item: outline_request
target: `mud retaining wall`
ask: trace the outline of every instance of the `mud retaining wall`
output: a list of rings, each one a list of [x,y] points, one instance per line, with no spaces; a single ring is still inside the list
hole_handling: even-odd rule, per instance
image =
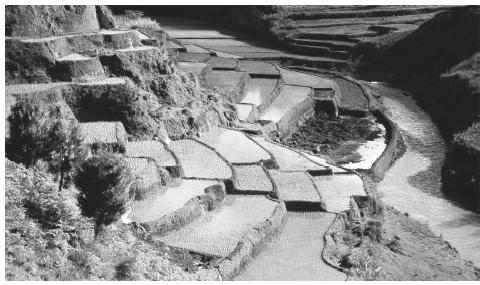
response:
[[[278,123],[277,121],[277,127],[281,138],[287,137],[294,132],[303,121],[308,117],[313,116],[315,107],[315,102],[310,96],[299,104],[289,110],[282,118]]]
[[[372,114],[378,119],[380,123],[384,125],[386,129],[387,146],[371,167],[370,172],[373,176],[374,179],[379,180],[383,179],[385,173],[390,167],[397,158],[401,156],[405,149],[405,146],[400,131],[398,127],[384,112],[379,109],[375,109],[377,110],[372,110]]]
[[[282,229],[287,217],[287,211],[284,203],[280,200],[271,217],[251,229],[242,237],[234,251],[230,253],[227,257],[221,260],[216,267],[223,281],[224,280],[233,280],[235,276],[239,274],[246,266],[262,249],[266,243],[279,233]]]
[[[268,97],[264,98],[263,97],[263,102],[258,106],[257,107],[259,113],[261,113],[266,110],[277,97],[278,97],[282,90],[285,83],[284,82],[283,77],[282,79],[281,75],[274,90],[270,93]]]
[[[334,252],[338,249],[335,242],[334,237],[337,233],[341,233],[345,231],[345,221],[344,223],[345,218],[344,214],[339,214],[341,215],[337,215],[327,231],[324,236],[324,247],[322,251],[322,257],[323,261],[332,267],[344,273],[343,269],[334,258]]]
[[[176,230],[190,223],[205,213],[216,209],[221,203],[226,195],[225,185],[213,185],[205,188],[205,194],[192,198],[180,209],[153,222],[141,223],[144,229],[151,234],[162,236],[174,230]]]

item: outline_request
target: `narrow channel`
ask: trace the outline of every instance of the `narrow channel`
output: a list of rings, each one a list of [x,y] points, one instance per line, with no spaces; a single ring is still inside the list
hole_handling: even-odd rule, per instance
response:
[[[383,83],[372,82],[368,85],[382,96],[383,104],[386,108],[391,118],[399,127],[407,148],[405,153],[387,172],[383,181],[379,183],[377,188],[385,203],[407,213],[413,218],[427,224],[434,233],[440,235],[457,249],[464,259],[473,261],[475,265],[480,265],[480,215],[464,209],[446,198],[441,191],[441,171],[446,151],[446,143],[442,138],[439,131],[427,113],[418,106],[413,98],[401,90],[393,88]]]

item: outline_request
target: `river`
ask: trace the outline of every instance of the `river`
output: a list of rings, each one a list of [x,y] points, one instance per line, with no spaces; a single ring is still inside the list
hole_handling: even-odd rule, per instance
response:
[[[440,235],[458,250],[462,258],[473,261],[476,266],[480,266],[480,215],[464,209],[446,198],[441,191],[441,171],[446,151],[446,143],[442,138],[439,131],[427,113],[418,106],[413,98],[402,91],[388,86],[382,83],[371,82],[369,86],[382,96],[383,105],[386,107],[391,118],[399,127],[407,147],[406,152],[387,172],[383,181],[379,183],[378,190],[384,202],[403,212],[407,212],[413,218],[427,224],[435,234]]]

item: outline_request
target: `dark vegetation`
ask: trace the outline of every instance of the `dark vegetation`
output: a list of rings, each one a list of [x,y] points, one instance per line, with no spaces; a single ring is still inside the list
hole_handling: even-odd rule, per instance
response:
[[[71,179],[70,173],[75,170],[77,165],[83,161],[87,154],[87,150],[82,138],[77,121],[68,116],[68,111],[65,111],[65,107],[55,101],[51,102],[45,102],[45,97],[36,94],[31,96],[25,96],[18,98],[17,102],[12,108],[11,114],[8,118],[10,130],[10,136],[7,140],[6,145],[6,151],[7,157],[19,163],[23,163],[27,168],[34,166],[41,162],[46,165],[47,169],[52,172],[59,175],[59,188],[61,191],[65,181],[69,182]]]
[[[358,118],[350,117],[330,118],[319,115],[315,115],[303,124],[291,135],[283,142],[290,146],[306,150],[310,152],[317,153],[328,156],[336,162],[341,163],[358,160],[359,158],[354,151],[359,147],[358,143],[373,140],[381,135],[381,130],[377,129],[370,118]]]
[[[118,155],[103,153],[89,158],[81,165],[76,178],[76,185],[80,192],[78,202],[84,216],[95,218],[95,236],[97,236],[103,225],[108,225],[118,220],[120,216],[127,211],[127,204],[131,199],[133,195],[130,191],[130,187],[133,180],[133,176],[128,166],[122,157]]]
[[[113,224],[107,227],[95,238],[94,233],[94,221],[82,215],[77,203],[78,190],[71,186],[59,192],[52,176],[36,168],[25,169],[22,165],[6,160],[5,185],[5,275],[7,280],[156,280],[186,280],[196,277],[186,274],[177,264],[183,267],[185,261],[177,256],[180,252],[170,254],[169,249],[160,244],[138,238],[134,234],[135,230],[127,226]],[[129,266],[123,266],[128,260]]]

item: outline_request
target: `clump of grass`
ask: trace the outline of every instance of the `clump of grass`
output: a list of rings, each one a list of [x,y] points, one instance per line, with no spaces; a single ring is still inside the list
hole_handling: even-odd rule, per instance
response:
[[[160,25],[154,20],[148,17],[144,16],[143,11],[133,10],[126,10],[123,15],[119,15],[115,16],[115,20],[119,28],[136,29],[158,30],[162,29]]]

